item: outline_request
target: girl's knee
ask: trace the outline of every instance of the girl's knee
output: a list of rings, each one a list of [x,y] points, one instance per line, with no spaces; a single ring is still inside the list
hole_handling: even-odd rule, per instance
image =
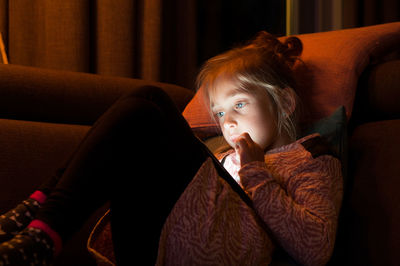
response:
[[[139,101],[146,102],[150,104],[158,109],[169,113],[171,112],[176,113],[178,112],[176,106],[174,102],[166,92],[160,87],[147,85],[148,86],[143,86],[133,90],[126,95],[120,98],[120,101],[127,102],[134,102]]]

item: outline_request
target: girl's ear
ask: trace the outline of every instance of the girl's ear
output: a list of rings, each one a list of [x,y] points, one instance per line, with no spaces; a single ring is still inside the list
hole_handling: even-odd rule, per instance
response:
[[[285,103],[284,107],[285,111],[288,116],[292,115],[296,108],[296,94],[293,89],[289,88],[285,88],[283,89],[284,93]]]

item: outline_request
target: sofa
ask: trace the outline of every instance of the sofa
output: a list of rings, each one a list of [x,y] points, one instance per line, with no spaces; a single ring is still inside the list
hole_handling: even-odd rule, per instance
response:
[[[299,83],[299,91],[305,110],[301,120],[304,128],[330,115],[340,106],[345,106],[345,122],[340,129],[346,138],[341,150],[346,184],[339,225],[336,247],[329,265],[397,265],[400,260],[400,192],[400,157],[398,153],[400,146],[400,33],[400,22],[366,27],[319,33],[299,35],[304,44],[303,63],[294,69]],[[70,155],[97,118],[123,94],[143,85],[153,85],[161,87],[170,95],[196,134],[206,142],[211,143],[217,132],[213,123],[209,119],[200,101],[201,91],[196,93],[190,89],[170,84],[133,79],[37,68],[0,63],[0,213],[7,211],[29,195],[43,180],[54,173]],[[80,231],[67,242],[63,251],[56,260],[55,265],[96,265],[96,259],[88,252],[87,241],[93,228],[108,206],[104,206],[91,216]]]
[[[5,212],[30,195],[39,184],[54,173],[70,155],[96,120],[116,99],[134,89],[146,85],[152,85],[162,87],[174,100],[179,109],[183,110],[185,106],[193,96],[195,92],[179,86],[126,78],[109,77],[91,74],[43,69],[9,64],[9,65],[0,64],[0,196],[0,213]],[[93,226],[104,213],[107,205],[92,216],[79,232],[70,239],[56,261],[55,265],[96,265],[95,261],[87,251],[86,243]]]

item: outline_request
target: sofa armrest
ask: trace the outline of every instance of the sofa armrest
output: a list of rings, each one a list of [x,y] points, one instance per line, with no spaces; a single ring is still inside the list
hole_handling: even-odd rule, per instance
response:
[[[153,82],[136,79],[115,77],[92,74],[46,69],[15,65],[11,64],[7,65],[0,64],[0,118],[35,121],[55,122],[61,123],[91,125],[112,103],[122,95],[136,88],[147,85],[152,85],[160,87],[166,91],[177,105],[178,109],[182,110],[193,96],[193,92],[185,88],[175,85],[165,83]]]
[[[400,78],[399,74],[400,68],[400,59],[396,59],[368,66],[361,76],[359,80],[358,86],[355,99],[354,110],[352,120],[353,127],[367,122],[385,120],[400,119],[400,108],[399,104],[400,94]]]

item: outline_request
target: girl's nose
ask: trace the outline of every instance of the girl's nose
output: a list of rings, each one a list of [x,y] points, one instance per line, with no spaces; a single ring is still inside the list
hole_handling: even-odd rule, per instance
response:
[[[227,128],[232,128],[237,126],[237,122],[235,118],[230,114],[225,114],[224,121],[224,128],[229,129]]]

